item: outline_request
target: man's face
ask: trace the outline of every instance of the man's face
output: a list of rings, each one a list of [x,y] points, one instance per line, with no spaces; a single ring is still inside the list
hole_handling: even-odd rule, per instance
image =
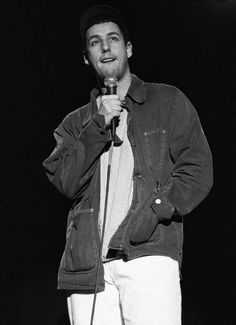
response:
[[[111,76],[117,77],[119,79],[125,78],[125,76],[129,74],[129,70],[128,59],[132,54],[132,46],[129,41],[126,45],[123,36],[118,25],[112,22],[106,22],[94,25],[87,30],[86,35],[86,53],[84,57],[85,63],[91,65],[95,71],[100,80],[104,80],[106,77]]]

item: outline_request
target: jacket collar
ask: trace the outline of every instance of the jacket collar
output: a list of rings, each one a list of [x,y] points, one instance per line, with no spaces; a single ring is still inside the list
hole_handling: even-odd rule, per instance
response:
[[[141,104],[145,102],[146,98],[146,89],[144,85],[144,82],[135,75],[133,73],[131,76],[131,84],[127,94],[128,98],[129,97],[135,102],[139,104]]]

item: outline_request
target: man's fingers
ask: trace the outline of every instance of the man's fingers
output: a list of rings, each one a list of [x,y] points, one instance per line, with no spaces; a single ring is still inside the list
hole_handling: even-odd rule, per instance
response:
[[[99,108],[98,113],[104,115],[106,125],[109,125],[111,121],[114,117],[119,117],[122,110],[123,110],[122,105],[122,103],[117,95],[105,95],[101,97],[101,100]]]

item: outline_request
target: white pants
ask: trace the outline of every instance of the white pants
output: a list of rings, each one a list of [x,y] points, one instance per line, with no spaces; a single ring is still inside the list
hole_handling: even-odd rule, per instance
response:
[[[178,262],[168,257],[158,256],[146,256],[126,262],[122,260],[114,260],[104,264],[105,272],[105,291],[97,294],[93,325],[181,325],[181,294]],[[93,299],[94,294],[79,294],[75,293],[68,297],[68,309],[71,325],[90,325],[90,321]]]

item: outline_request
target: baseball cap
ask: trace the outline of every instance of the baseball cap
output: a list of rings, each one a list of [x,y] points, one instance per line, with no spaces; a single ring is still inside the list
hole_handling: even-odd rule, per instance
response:
[[[123,19],[122,18],[120,12],[116,8],[109,5],[102,4],[100,5],[93,6],[86,10],[81,16],[79,22],[79,28],[82,39],[84,39],[86,31],[92,26],[99,23],[107,21],[111,21],[117,24],[122,32],[125,40],[128,41],[128,32]]]

